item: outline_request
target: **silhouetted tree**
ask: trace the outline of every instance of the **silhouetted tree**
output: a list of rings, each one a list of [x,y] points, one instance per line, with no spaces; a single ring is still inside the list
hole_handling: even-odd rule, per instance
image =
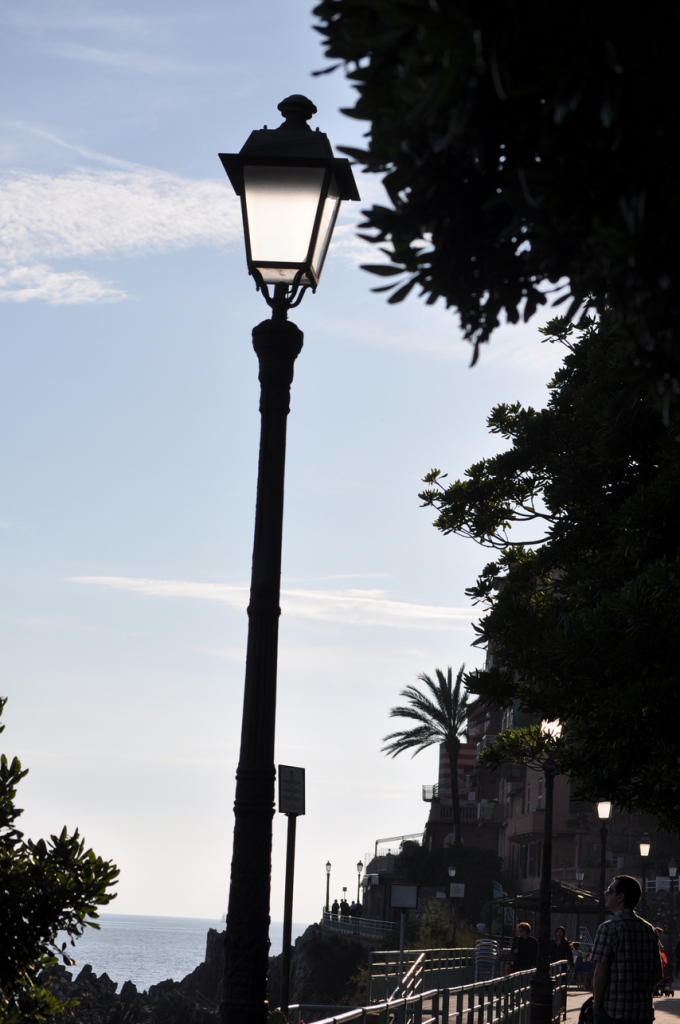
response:
[[[110,902],[116,895],[107,891],[120,873],[114,864],[104,861],[85,846],[77,830],[70,836],[65,828],[47,841],[26,839],[14,824],[22,812],[14,803],[18,784],[27,773],[16,756],[10,763],[4,753],[0,759],[0,1020],[5,1024],[19,1024],[44,1020],[72,1005],[55,997],[37,978],[42,969],[61,960],[68,965],[76,963],[65,953],[66,943],[56,946],[57,933],[61,931],[72,939],[82,933],[87,925],[97,928],[97,908]],[[0,715],[7,700],[0,697]]]
[[[464,733],[468,714],[468,694],[461,685],[465,666],[461,666],[454,683],[450,666],[446,675],[439,669],[435,670],[437,681],[433,681],[425,672],[417,677],[427,688],[430,694],[421,692],[415,685],[409,685],[400,693],[409,703],[390,709],[390,717],[411,719],[418,723],[411,728],[398,731],[385,736],[382,751],[393,757],[404,751],[412,751],[412,756],[431,745],[443,743],[449,758],[455,839],[456,845],[461,845],[459,792],[458,787],[458,757],[461,745],[459,737]]]
[[[465,683],[485,704],[497,708],[518,708],[541,719],[561,721],[570,759],[565,769],[579,782],[579,796],[590,801],[609,799],[633,813],[651,811],[669,831],[680,831],[680,771],[678,761],[676,708],[680,676],[680,548],[678,544],[678,510],[680,506],[680,433],[658,415],[655,399],[637,375],[634,356],[607,315],[597,324],[587,319],[575,327],[559,318],[542,330],[546,339],[565,343],[569,352],[551,384],[547,407],[540,409],[504,403],[495,407],[488,418],[489,429],[509,443],[506,450],[471,465],[462,479],[450,482],[436,470],[427,475],[422,501],[437,511],[435,526],[444,533],[471,537],[495,553],[467,594],[486,608],[476,627],[476,643],[493,653],[493,665],[470,673]]]
[[[383,179],[388,200],[365,211],[364,229],[391,261],[375,269],[388,283],[392,302],[401,300],[415,284],[430,304],[440,297],[458,310],[466,337],[479,345],[504,320],[527,319],[556,293],[572,300],[570,317],[579,304],[590,302],[601,315],[609,305],[623,320],[638,319],[643,335],[636,372],[651,375],[669,399],[675,400],[678,370],[679,276],[675,249],[680,226],[676,140],[680,124],[675,71],[680,35],[676,4],[664,2],[647,9],[620,6],[613,18],[609,4],[575,0],[566,7],[524,0],[322,0],[315,9],[328,56],[343,67],[356,90],[356,103],[346,113],[367,123],[365,150],[344,150]]]

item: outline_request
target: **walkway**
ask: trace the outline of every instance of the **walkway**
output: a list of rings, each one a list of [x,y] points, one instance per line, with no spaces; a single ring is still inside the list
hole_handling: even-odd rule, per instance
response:
[[[676,989],[676,996],[668,998],[662,997],[654,1000],[655,1016],[655,1024],[680,1024],[680,993]],[[591,993],[570,988],[568,992],[567,1003],[567,1024],[577,1024],[580,1008]]]

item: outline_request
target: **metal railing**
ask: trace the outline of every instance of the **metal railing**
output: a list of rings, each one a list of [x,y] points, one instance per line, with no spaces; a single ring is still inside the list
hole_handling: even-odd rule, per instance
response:
[[[324,909],[321,923],[324,928],[333,931],[356,936],[381,940],[391,932],[396,930],[398,926],[395,922],[382,920],[359,917],[341,916],[335,915],[331,912]]]
[[[427,953],[423,951],[404,976],[390,996],[390,1001],[412,995],[422,988],[423,976],[423,964]]]
[[[401,979],[409,975],[416,964],[420,961],[419,975],[420,979],[419,989],[448,988],[474,981],[474,966],[475,950],[471,947],[466,948],[423,950],[405,950],[403,954],[395,950],[370,952],[369,957],[369,984],[368,995],[370,1003],[394,998]],[[413,994],[400,992],[399,995]]]
[[[459,806],[460,808],[460,817],[462,822],[476,822],[481,820],[490,821],[494,819],[494,809],[495,805],[491,804],[471,803],[461,802]],[[454,812],[453,806],[444,805],[440,805],[437,810],[434,820],[437,820],[437,814],[439,820],[453,820]]]
[[[349,1010],[321,1019],[317,1024],[348,1024],[352,1021],[359,1021],[363,1024],[529,1024],[531,1000],[531,981],[535,970],[531,970],[463,986],[433,990]],[[550,972],[554,982],[552,1013],[552,1024],[559,1024],[562,1009],[563,993],[566,989],[566,961],[551,965]],[[301,1011],[326,1009],[325,1007],[291,1006],[288,1011],[291,1024],[300,1024]],[[302,1019],[311,1020],[314,1015],[309,1014]]]
[[[391,854],[397,857],[401,851],[402,844],[405,842],[414,842],[422,844],[424,832],[419,833],[385,838],[376,840],[375,845],[374,858]]]

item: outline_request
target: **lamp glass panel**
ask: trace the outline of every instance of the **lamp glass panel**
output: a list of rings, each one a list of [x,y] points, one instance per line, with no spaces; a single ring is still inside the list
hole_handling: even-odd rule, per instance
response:
[[[319,279],[325,260],[341,202],[337,185],[334,177],[332,176],[330,182],[328,193],[324,201],[317,239],[312,259],[312,270],[317,280]]]
[[[651,844],[647,842],[640,842],[639,846],[640,856],[645,857],[649,856]]]
[[[597,811],[598,815],[601,820],[605,820],[610,817],[612,805],[610,801],[602,801],[597,804]]]
[[[307,259],[324,178],[324,168],[293,167],[245,166],[243,170],[251,259],[258,264],[266,283],[279,283],[293,279],[297,270]],[[292,268],[268,267],[271,263],[298,264]]]

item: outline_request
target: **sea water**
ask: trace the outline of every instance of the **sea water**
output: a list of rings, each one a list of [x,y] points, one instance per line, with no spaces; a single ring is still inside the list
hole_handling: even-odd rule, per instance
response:
[[[148,990],[149,986],[168,979],[180,981],[204,961],[207,933],[210,928],[224,931],[225,925],[222,921],[205,919],[162,917],[101,913],[99,917],[100,929],[87,928],[82,936],[75,940],[75,947],[67,946],[66,952],[77,962],[77,966],[66,968],[76,977],[84,965],[89,964],[97,975],[105,973],[118,984],[118,992],[126,980],[132,980],[139,991]],[[272,922],[270,928],[271,956],[279,954],[282,949],[283,923]],[[292,942],[305,931],[307,924],[292,924]],[[67,936],[59,935],[59,945]]]

